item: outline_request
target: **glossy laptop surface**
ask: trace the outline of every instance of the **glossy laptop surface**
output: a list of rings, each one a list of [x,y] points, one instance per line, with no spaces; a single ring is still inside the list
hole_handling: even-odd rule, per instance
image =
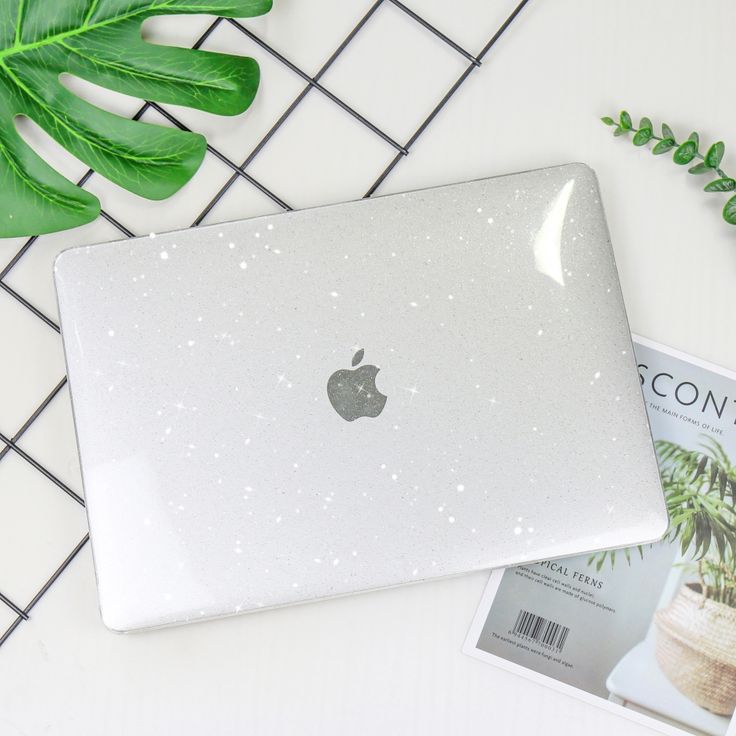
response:
[[[103,619],[114,630],[129,630],[213,617],[498,566],[653,540],[665,533],[666,515],[616,270],[595,176],[582,164],[571,165],[67,251],[56,261],[56,281]]]

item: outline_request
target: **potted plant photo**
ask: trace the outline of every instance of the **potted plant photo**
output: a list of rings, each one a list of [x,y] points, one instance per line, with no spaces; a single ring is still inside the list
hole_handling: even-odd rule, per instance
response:
[[[683,585],[669,605],[655,613],[656,641],[656,657],[662,671],[677,689],[696,704],[719,715],[732,715],[736,707],[736,470],[720,444],[711,438],[704,438],[700,450],[691,450],[669,441],[657,441],[656,448],[670,522],[665,541],[678,544],[684,561],[680,565],[689,575],[690,581]],[[608,558],[615,565],[615,551],[605,551],[589,557],[589,563],[600,569]],[[632,551],[627,549],[622,552],[628,560]],[[641,556],[644,549],[637,548]]]

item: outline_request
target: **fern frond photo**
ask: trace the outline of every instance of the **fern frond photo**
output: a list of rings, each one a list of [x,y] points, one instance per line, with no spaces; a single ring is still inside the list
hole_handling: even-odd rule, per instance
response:
[[[681,556],[688,555],[696,562],[714,554],[721,560],[733,560],[736,555],[736,469],[721,444],[711,437],[703,436],[698,448],[690,449],[672,441],[658,440],[655,445],[670,523],[664,540],[678,543]],[[599,571],[607,561],[613,568],[616,560],[616,552],[607,550],[589,556],[588,563]],[[619,550],[619,555],[630,562],[632,555],[643,558],[646,549],[638,547]]]

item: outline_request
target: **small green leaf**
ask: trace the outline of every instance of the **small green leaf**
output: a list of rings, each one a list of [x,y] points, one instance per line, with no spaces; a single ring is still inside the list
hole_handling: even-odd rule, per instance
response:
[[[652,152],[653,154],[658,155],[662,154],[668,151],[675,146],[674,140],[670,139],[665,139],[660,141],[653,147]]]
[[[696,175],[699,174],[708,173],[712,170],[706,163],[700,162],[688,170],[688,173]]]
[[[716,179],[705,186],[704,191],[709,192],[724,192],[736,190],[736,180],[727,177]]]
[[[627,111],[621,111],[620,116],[620,127],[625,130],[630,130],[633,126],[631,117]]]
[[[611,126],[616,125],[616,123],[612,118],[608,116],[601,117],[601,121],[606,125]]]
[[[707,456],[703,455],[700,460],[696,468],[696,470],[692,480],[693,482],[699,478],[705,471],[707,464],[708,460]]]
[[[708,485],[711,491],[717,479],[719,471],[719,467],[717,463],[713,462],[711,466],[711,473]]]
[[[732,225],[736,225],[736,195],[728,200],[725,205],[723,209],[723,217],[725,221]]]
[[[725,147],[724,143],[719,141],[713,144],[709,149],[705,157],[705,162],[709,167],[714,169],[718,168],[724,155]]]
[[[620,136],[628,132],[619,125],[617,125],[614,131],[614,136]]]
[[[694,142],[696,146],[696,148],[699,144],[699,136],[697,132],[693,131],[688,138],[688,140]]]
[[[689,523],[689,524],[685,526],[681,538],[681,553],[684,555],[690,545],[695,532],[694,524]]]
[[[662,135],[663,139],[668,139],[675,140],[675,136],[670,126],[665,123],[662,123]]]
[[[674,162],[679,165],[685,165],[691,163],[697,152],[697,145],[693,140],[689,139],[689,140],[680,145],[675,151],[673,158]]]
[[[635,134],[632,139],[632,143],[637,146],[642,146],[649,142],[652,137],[652,133],[651,129],[639,129]]]
[[[647,117],[642,117],[640,121],[639,128],[641,130],[649,130],[651,133],[653,130],[653,126],[651,120]]]

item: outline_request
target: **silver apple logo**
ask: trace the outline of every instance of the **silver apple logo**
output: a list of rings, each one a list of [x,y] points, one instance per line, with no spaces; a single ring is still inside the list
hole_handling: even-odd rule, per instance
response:
[[[388,398],[379,392],[375,383],[376,376],[380,369],[373,365],[365,365],[355,368],[362,360],[364,355],[364,349],[359,349],[355,354],[352,360],[354,370],[344,369],[338,370],[331,375],[327,384],[327,392],[330,402],[339,415],[347,421],[353,421],[360,417],[376,417],[381,414]]]

